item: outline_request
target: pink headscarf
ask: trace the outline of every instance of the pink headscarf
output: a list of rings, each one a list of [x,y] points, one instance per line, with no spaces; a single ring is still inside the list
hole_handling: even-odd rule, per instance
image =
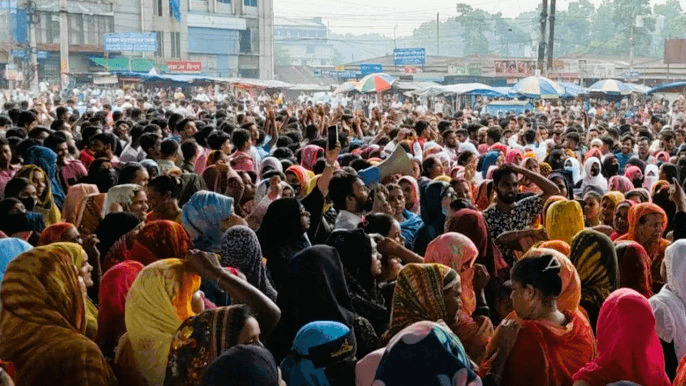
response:
[[[632,165],[627,167],[624,174],[629,180],[633,181],[634,177],[637,173],[641,173],[642,175],[641,169],[637,166]]]
[[[509,163],[515,163],[515,159],[518,155],[521,161],[523,158],[523,152],[518,149],[512,148],[506,151],[506,162]]]
[[[625,176],[620,176],[616,175],[611,177],[609,181],[609,191],[618,191],[624,194],[634,189],[633,183],[630,179]]]
[[[417,181],[414,177],[410,176],[404,176],[399,179],[398,183],[405,182],[409,183],[412,187],[414,199],[414,204],[410,211],[414,213],[419,213],[420,198],[420,194],[419,187]]]
[[[655,156],[655,160],[658,161],[661,156],[665,158],[665,161],[662,162],[670,162],[671,157],[670,157],[669,153],[665,151],[660,151],[662,152],[658,152]]]
[[[323,155],[324,149],[316,145],[307,145],[302,149],[301,154],[301,166],[309,170],[313,170],[314,165],[319,157],[319,153],[320,151]]]

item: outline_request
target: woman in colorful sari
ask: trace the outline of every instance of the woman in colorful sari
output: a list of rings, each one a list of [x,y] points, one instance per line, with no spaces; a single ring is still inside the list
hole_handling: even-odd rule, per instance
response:
[[[405,204],[405,209],[409,210],[415,214],[419,214],[420,210],[420,193],[419,186],[415,178],[411,176],[403,176],[398,180],[398,184],[402,189],[404,194]]]
[[[597,231],[587,229],[578,233],[572,240],[571,245],[570,260],[576,268],[581,281],[581,300],[580,304],[588,314],[591,325],[595,328],[600,308],[611,292],[619,288],[619,271],[615,246],[607,236]]]
[[[613,191],[617,191],[623,194],[625,194],[634,189],[633,183],[628,177],[621,175],[622,176],[618,175],[610,177],[609,182],[609,190]]]
[[[219,253],[221,250],[221,238],[225,231],[232,225],[245,225],[243,220],[235,214],[233,204],[235,199],[220,194],[208,191],[201,191],[194,194],[191,198],[189,202],[184,205],[181,216],[181,223],[188,233],[192,242],[193,247],[208,252]]]
[[[128,260],[120,263],[108,270],[102,277],[99,296],[98,330],[94,340],[97,343],[106,359],[112,364],[115,350],[121,337],[126,331],[124,316],[126,298],[133,283],[144,266],[140,263],[132,260]]]
[[[57,243],[24,252],[13,260],[5,271],[0,319],[0,357],[15,366],[17,375],[15,382],[21,385],[55,383],[81,385],[116,385],[116,380],[105,359],[95,343],[85,336],[88,328],[85,293],[85,288],[74,263],[79,253],[78,249],[68,247],[63,243]]]
[[[549,240],[559,240],[571,245],[572,238],[579,232],[584,229],[584,223],[583,212],[581,206],[577,201],[561,200],[551,204],[546,213],[545,228]]]
[[[616,239],[619,241],[635,241],[642,245],[651,259],[651,265],[652,289],[653,293],[658,293],[665,283],[665,279],[662,275],[660,269],[663,260],[666,247],[670,244],[668,240],[664,239],[662,236],[667,226],[667,216],[662,208],[652,203],[643,203],[630,207],[628,215],[629,228],[628,233]]]
[[[23,240],[16,238],[8,237],[0,239],[0,283],[9,264],[14,258],[20,254],[33,248],[30,244]]]
[[[184,320],[195,314],[192,299],[200,285],[200,276],[193,272],[187,263],[178,259],[164,259],[149,265],[141,271],[131,287],[125,303],[126,338],[129,342],[121,342],[119,350],[132,350],[135,368],[150,385],[163,385],[170,347],[177,330]]]
[[[252,313],[249,306],[242,304],[202,312],[185,320],[177,330],[172,340],[167,363],[164,385],[169,386],[191,386],[200,385],[208,365],[228,349],[238,344],[255,345],[260,345],[260,329],[257,319]]]
[[[70,242],[79,243],[81,239],[80,235],[76,227],[72,224],[64,222],[58,222],[44,229],[39,239],[39,245],[46,245],[58,242]]]
[[[547,177],[550,181],[554,182],[560,191],[560,195],[570,200],[574,200],[574,194],[573,187],[569,179],[561,172],[551,172]]]
[[[449,328],[444,322],[420,321],[409,325],[392,338],[385,348],[378,350],[362,359],[357,366],[357,386],[386,385],[420,385],[437,386],[449,384],[469,386],[482,385],[481,381],[477,375],[472,369],[471,362],[460,340]],[[431,361],[417,361],[416,358],[431,358]]]
[[[413,242],[419,230],[423,224],[421,217],[417,214],[411,211],[406,209],[405,195],[401,186],[396,184],[389,184],[385,186],[389,193],[388,199],[395,219],[400,223],[402,235],[406,242],[405,244],[408,248],[412,248]]]
[[[82,235],[89,235],[94,234],[98,226],[102,220],[102,212],[107,195],[106,193],[99,193],[95,194],[90,194],[85,200],[82,213],[79,220],[75,224]]]
[[[415,240],[414,251],[420,255],[423,255],[429,243],[439,235],[444,232],[446,217],[443,210],[443,198],[445,191],[450,187],[448,183],[440,181],[435,181],[426,185],[421,196],[421,214],[423,225],[418,231]]]
[[[563,290],[563,281],[561,277],[561,264],[555,254],[544,252],[541,256],[525,258],[516,262],[511,272],[513,304],[518,320],[505,320],[498,328],[489,351],[488,359],[481,368],[481,376],[500,378],[500,386],[519,385],[538,385],[547,386],[572,384],[572,375],[595,356],[593,332],[587,320],[579,310],[561,309],[556,303]],[[501,334],[505,334],[514,326],[519,326],[514,339],[501,338]]]
[[[675,376],[677,364],[686,356],[686,300],[686,254],[686,240],[681,239],[676,241],[665,250],[665,265],[667,284],[656,294],[649,299],[651,307],[655,316],[657,333],[660,338],[665,356],[667,372],[671,377]]]
[[[425,256],[425,263],[439,263],[451,268],[457,272],[461,279],[461,306],[457,320],[455,332],[462,341],[470,357],[477,362],[481,362],[484,358],[486,348],[493,335],[493,326],[489,318],[490,310],[486,302],[482,280],[484,276],[488,279],[485,268],[481,266],[475,266],[475,262],[479,252],[473,242],[461,233],[449,232],[441,235],[429,244]],[[480,282],[475,286],[474,281]]]
[[[632,241],[619,241],[616,246],[618,262],[620,285],[621,288],[630,288],[649,298],[653,294],[651,290],[652,286],[652,281],[650,269],[651,262],[650,258],[642,246],[636,242]]]
[[[33,146],[26,151],[24,162],[25,165],[34,165],[41,169],[45,174],[50,187],[50,191],[54,199],[55,204],[60,208],[64,204],[65,198],[65,194],[58,171],[57,164],[57,154],[49,148],[41,146]]]
[[[148,265],[156,261],[166,259],[183,257],[190,248],[191,244],[187,233],[181,225],[172,221],[164,220],[148,222],[139,232],[129,255],[129,259],[137,261],[144,265]]]
[[[293,188],[296,198],[301,199],[305,197],[309,194],[310,181],[311,177],[310,175],[312,172],[299,165],[293,165],[286,169],[284,173],[289,184]]]
[[[96,233],[99,242],[97,246],[100,253],[102,273],[106,272],[115,265],[121,262],[128,260],[138,234],[144,225],[135,215],[127,212],[120,212],[118,213],[110,213],[104,218],[97,228]]]
[[[628,215],[629,211],[632,206],[636,204],[633,200],[622,200],[616,207],[613,219],[613,225],[614,231],[609,237],[614,241],[627,233],[629,228]]]
[[[99,193],[97,186],[89,184],[77,184],[69,187],[62,211],[62,220],[77,225],[80,221],[80,217],[83,213],[83,210],[86,202],[86,198],[90,195]]]
[[[103,218],[110,213],[119,212],[129,212],[134,214],[142,221],[146,221],[148,209],[147,196],[143,187],[135,184],[123,184],[117,185],[109,189],[102,213]]]
[[[61,214],[52,194],[50,180],[44,171],[36,165],[26,165],[16,173],[14,178],[22,177],[25,178],[36,187],[37,199],[35,203],[34,211],[43,215],[43,219],[46,227],[61,220]]]
[[[574,374],[574,386],[603,386],[619,381],[631,381],[640,385],[663,386],[672,385],[665,371],[664,357],[655,327],[655,319],[649,301],[642,295],[631,289],[622,288],[615,291],[607,298],[600,311],[597,327],[597,343],[598,355]]]
[[[551,249],[561,253],[565,256],[569,256],[571,249],[568,243],[560,240],[551,240],[547,241],[544,241],[537,247]]]
[[[618,204],[624,200],[624,196],[622,193],[615,191],[609,191],[602,196],[601,203],[601,224],[612,227],[614,226],[614,216],[615,210]]]
[[[261,291],[272,300],[276,301],[277,294],[267,269],[262,259],[262,253],[259,241],[256,235],[251,229],[246,226],[234,226],[226,231],[221,239],[220,263],[225,267],[233,267],[237,269],[246,276],[247,281]]]

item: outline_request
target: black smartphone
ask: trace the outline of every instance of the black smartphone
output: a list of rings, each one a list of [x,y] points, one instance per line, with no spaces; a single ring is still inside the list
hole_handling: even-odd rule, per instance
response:
[[[332,150],[336,148],[336,144],[338,143],[338,127],[335,125],[333,125],[328,127],[327,138],[327,148],[328,150]]]

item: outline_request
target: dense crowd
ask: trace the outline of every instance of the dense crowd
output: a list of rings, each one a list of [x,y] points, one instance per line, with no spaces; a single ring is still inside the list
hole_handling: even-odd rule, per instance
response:
[[[446,100],[414,101],[396,96],[352,97],[344,103],[318,104],[305,97],[289,100],[281,93],[217,94],[211,89],[150,91],[118,90],[89,99],[86,108],[76,99],[47,95],[2,105],[0,128],[0,385],[329,385],[333,386],[428,385],[686,385],[686,192],[686,101],[683,96],[673,101],[630,98],[619,101],[537,101],[534,110],[493,116],[484,112],[490,101],[479,99],[461,109]]]

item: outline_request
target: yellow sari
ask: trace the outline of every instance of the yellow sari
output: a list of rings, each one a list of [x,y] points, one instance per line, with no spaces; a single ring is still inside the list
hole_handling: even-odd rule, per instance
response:
[[[46,173],[39,167],[31,164],[23,166],[16,174],[15,177],[23,177],[33,183],[33,179],[37,173],[41,173],[43,175],[46,186],[42,195],[38,199],[34,211],[43,215],[43,220],[46,227],[61,221],[61,216],[60,211],[55,202],[51,191],[50,180]]]

